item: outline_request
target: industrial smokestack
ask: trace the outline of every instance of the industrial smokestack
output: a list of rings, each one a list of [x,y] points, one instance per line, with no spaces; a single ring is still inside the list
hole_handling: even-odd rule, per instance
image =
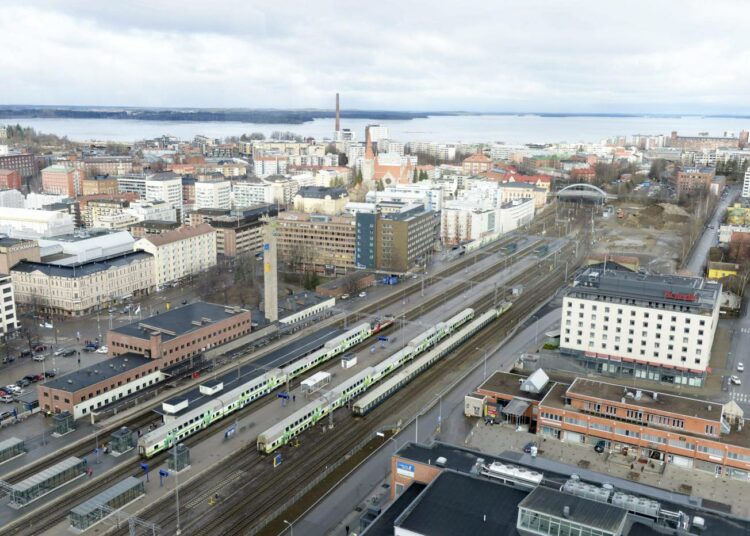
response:
[[[336,132],[340,132],[340,108],[339,97],[339,93],[336,93],[336,105],[335,126],[335,130]]]
[[[374,159],[374,153],[371,136],[370,131],[370,126],[368,125],[365,132],[366,134],[366,139],[365,146],[366,144],[365,159],[370,160]]]

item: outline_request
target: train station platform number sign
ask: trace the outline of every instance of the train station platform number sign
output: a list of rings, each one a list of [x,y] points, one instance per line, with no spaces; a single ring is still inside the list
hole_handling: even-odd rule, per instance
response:
[[[398,474],[414,479],[415,469],[414,465],[399,461],[396,468]]]
[[[280,453],[275,455],[273,461],[273,465],[274,467],[278,467],[282,462],[282,456]]]

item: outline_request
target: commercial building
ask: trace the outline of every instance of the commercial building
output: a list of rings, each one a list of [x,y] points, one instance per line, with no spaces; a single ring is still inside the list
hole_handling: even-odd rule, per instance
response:
[[[259,179],[251,179],[232,181],[233,188],[234,208],[248,207],[254,205],[274,202],[273,196],[272,185]]]
[[[48,167],[42,170],[42,186],[45,193],[59,194],[74,197],[78,196],[82,194],[82,183],[85,177],[85,173],[83,170],[58,164]]]
[[[740,268],[739,264],[726,262],[708,262],[707,269],[707,278],[712,281],[717,281],[727,277],[736,276],[739,272]]]
[[[707,195],[715,176],[715,169],[707,167],[703,168],[693,167],[686,167],[678,170],[674,180],[677,196],[693,194],[700,195]]]
[[[444,194],[442,187],[427,181],[419,183],[411,184],[396,185],[385,188],[384,191],[369,191],[366,196],[367,203],[382,203],[384,202],[408,204],[420,203],[424,205],[425,209],[435,212],[442,211]]]
[[[8,169],[18,171],[22,179],[33,177],[36,172],[36,166],[34,156],[33,154],[25,153],[13,153],[9,154],[0,154],[0,169]]]
[[[142,238],[148,235],[155,234],[161,234],[168,231],[172,231],[178,229],[183,224],[173,221],[149,220],[142,220],[130,227],[130,232],[134,238]]]
[[[113,175],[90,175],[82,180],[82,192],[83,196],[100,194],[115,195],[119,194],[119,189],[117,177]]]
[[[201,210],[191,213],[191,224],[208,223],[216,232],[216,251],[219,256],[234,257],[246,254],[256,254],[261,252],[263,241],[263,228],[268,219],[274,217],[278,214],[277,207],[272,205],[261,205],[257,206],[224,211],[220,214],[216,214],[213,210]]]
[[[20,262],[26,260],[38,262],[40,259],[40,250],[38,242],[34,240],[26,240],[0,236],[0,274],[9,274],[11,268]]]
[[[666,140],[668,147],[677,148],[684,150],[714,150],[722,148],[736,148],[740,147],[740,138],[729,136],[678,136],[677,131],[672,131],[670,137]],[[741,133],[742,137],[745,134]]]
[[[13,189],[0,189],[0,208],[24,208],[25,204],[25,200],[23,194],[19,190]]]
[[[137,199],[137,194],[131,193],[121,193],[117,192],[114,194],[97,194],[79,197],[78,202],[81,222],[84,227],[98,227],[98,221],[103,218],[122,215],[129,206],[131,202]]]
[[[522,182],[508,182],[501,185],[502,203],[508,203],[517,200],[532,199],[536,210],[543,208],[546,204],[547,200],[547,191],[543,188],[530,184]]]
[[[195,226],[184,226],[176,230],[154,235],[150,235],[138,240],[135,244],[136,249],[145,251],[154,256],[153,271],[153,279],[158,288],[169,282],[179,281],[184,278],[204,271],[215,265],[217,261],[216,244],[216,232],[208,223]]]
[[[0,189],[10,189],[21,190],[22,184],[21,179],[21,175],[18,170],[12,169],[0,169]]]
[[[210,208],[227,209],[231,208],[231,183],[226,180],[209,180],[205,181],[197,181],[195,184],[195,209]]]
[[[462,170],[465,175],[476,175],[489,170],[492,168],[492,160],[483,154],[479,153],[476,153],[463,160],[462,165]]]
[[[162,201],[131,201],[128,207],[124,207],[124,212],[133,216],[139,221],[154,221],[177,222],[177,211],[169,203]]]
[[[303,186],[297,192],[294,197],[294,210],[306,213],[313,213],[331,215],[336,215],[342,213],[349,200],[348,194],[346,188],[307,186]]]
[[[13,237],[34,239],[42,237],[52,237],[72,233],[75,227],[73,217],[68,213],[51,210],[38,210],[15,208],[3,208],[0,212],[0,233]]]
[[[721,284],[708,281],[702,278],[670,275],[651,275],[623,270],[602,270],[588,267],[564,293],[560,345],[561,352],[575,356],[590,368],[609,373],[626,374],[658,381],[697,386],[702,385],[708,367],[720,309]]]
[[[21,327],[17,316],[13,286],[11,278],[7,273],[0,273],[0,338],[4,339]]]
[[[174,364],[212,348],[249,334],[251,330],[251,316],[249,311],[244,309],[203,302],[195,302],[157,315],[110,330],[107,334],[107,344],[111,355],[115,356],[134,353],[149,359],[160,369]]]
[[[52,261],[56,264],[63,265],[69,265],[78,264],[132,252],[135,241],[129,232],[123,231],[113,231],[101,229],[93,229],[89,230],[78,230],[71,234],[58,236],[53,238],[41,238],[37,240],[41,257],[46,262]]]
[[[147,294],[155,286],[154,277],[154,256],[141,251],[137,251],[98,260],[69,265],[62,265],[51,262],[40,262],[22,261],[10,270],[18,304],[50,314],[73,316],[83,315],[136,296]]]
[[[101,176],[108,175],[114,177],[133,173],[133,159],[129,156],[107,156],[89,156],[82,161],[82,166],[88,176]]]
[[[146,199],[146,176],[141,174],[129,174],[127,175],[120,175],[116,177],[118,185],[119,192],[124,193],[137,193],[140,199]]]
[[[150,175],[145,178],[145,199],[148,201],[165,201],[171,208],[182,211],[183,199],[182,192],[183,190],[181,177],[171,172],[163,172]]]
[[[23,208],[30,209],[41,210],[50,205],[60,203],[69,198],[64,195],[29,192],[26,196],[24,206]]]
[[[76,419],[88,416],[104,406],[135,393],[162,380],[164,376],[159,369],[158,363],[153,360],[134,353],[127,353],[119,357],[50,379],[43,383],[37,384],[37,393],[40,406],[44,411],[55,414],[67,411]]]
[[[355,217],[348,215],[330,216],[289,211],[279,214],[277,221],[276,234],[279,255],[292,270],[301,271],[311,270],[332,275],[345,273],[355,268],[355,248],[356,226]]]
[[[465,198],[446,202],[441,213],[440,237],[442,242],[447,245],[454,245],[463,242],[477,240],[487,236],[504,234],[531,222],[535,213],[535,203],[533,198],[522,198],[496,205],[494,201],[482,203],[470,198]]]

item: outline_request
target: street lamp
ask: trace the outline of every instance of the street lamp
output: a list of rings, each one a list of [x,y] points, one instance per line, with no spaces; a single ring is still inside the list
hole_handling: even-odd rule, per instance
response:
[[[293,536],[293,527],[292,523],[288,522],[287,520],[283,520],[283,523],[287,524],[289,527],[290,532],[290,536]]]

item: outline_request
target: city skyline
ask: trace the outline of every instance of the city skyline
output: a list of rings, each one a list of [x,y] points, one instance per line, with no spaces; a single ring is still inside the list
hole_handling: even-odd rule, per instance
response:
[[[0,14],[0,43],[9,53],[0,58],[0,69],[13,75],[8,81],[3,104],[55,105],[331,109],[332,94],[341,92],[343,109],[432,111],[511,112],[741,114],[750,112],[744,96],[750,88],[742,68],[747,62],[747,51],[730,45],[739,41],[749,19],[737,2],[717,2],[708,13],[699,2],[675,3],[635,3],[625,10],[592,2],[550,6],[541,2],[480,3],[439,13],[423,2],[358,7],[355,13],[340,2],[322,2],[293,8],[227,1],[200,13],[168,0],[153,6],[131,1],[129,10],[77,0],[61,6],[45,0],[26,2],[9,0]],[[47,68],[39,69],[38,58],[45,58]],[[710,74],[699,66],[711,65]]]

